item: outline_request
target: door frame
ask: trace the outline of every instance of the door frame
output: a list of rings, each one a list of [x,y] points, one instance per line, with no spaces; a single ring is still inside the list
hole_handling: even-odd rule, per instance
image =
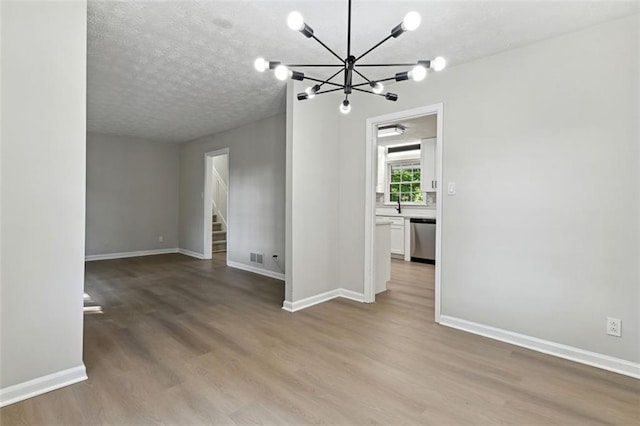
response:
[[[212,259],[212,229],[211,218],[213,213],[212,204],[212,183],[213,175],[212,171],[213,163],[213,158],[222,155],[227,155],[229,166],[230,158],[229,147],[204,153],[204,184],[203,201],[204,207],[203,246],[203,259]],[[230,185],[231,181],[229,172],[227,178],[227,249],[230,225],[229,204]]]
[[[377,158],[377,140],[376,127],[387,124],[391,124],[400,120],[406,120],[436,114],[437,118],[436,157],[438,190],[436,194],[436,251],[435,274],[435,322],[440,323],[441,307],[442,228],[443,218],[442,212],[443,205],[443,103],[430,105],[370,118],[366,119],[366,143],[365,156],[366,160],[365,173],[365,228],[364,291],[364,302],[369,303],[375,302],[375,231],[376,223],[375,174]]]

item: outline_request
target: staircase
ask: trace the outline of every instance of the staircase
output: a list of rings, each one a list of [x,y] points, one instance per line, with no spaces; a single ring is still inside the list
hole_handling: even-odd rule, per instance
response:
[[[226,235],[226,231],[222,230],[222,222],[217,220],[217,215],[214,214],[212,217],[212,252],[215,253],[222,252],[226,252],[227,246]]]

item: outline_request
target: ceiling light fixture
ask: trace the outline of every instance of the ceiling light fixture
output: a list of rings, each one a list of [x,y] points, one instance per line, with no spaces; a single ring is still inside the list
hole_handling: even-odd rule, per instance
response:
[[[406,129],[404,126],[400,125],[392,125],[390,126],[379,127],[378,130],[378,134],[377,132],[378,137],[383,137],[398,136],[404,134],[404,133]]]
[[[393,28],[388,36],[365,52],[356,57],[351,53],[351,0],[348,2],[347,33],[347,55],[344,59],[314,35],[314,30],[305,23],[302,15],[296,11],[290,13],[287,18],[287,24],[290,29],[301,32],[305,37],[314,39],[340,62],[332,64],[325,63],[319,64],[287,64],[267,61],[263,58],[255,59],[254,66],[258,72],[263,72],[269,69],[273,69],[277,79],[284,81],[289,78],[300,81],[307,80],[318,83],[302,92],[297,94],[297,100],[311,99],[320,94],[343,91],[345,96],[340,105],[340,111],[346,115],[351,109],[349,97],[354,91],[381,96],[390,101],[397,101],[398,95],[390,92],[384,93],[384,87],[383,82],[397,82],[411,79],[417,82],[424,80],[428,70],[440,71],[446,67],[446,60],[442,57],[437,57],[432,60],[420,60],[415,63],[388,63],[384,64],[358,63],[362,58],[384,43],[392,38],[396,38],[405,32],[417,29],[422,21],[420,15],[414,11],[407,13],[402,22]],[[411,70],[397,73],[392,77],[381,79],[368,79],[357,67],[412,67]],[[339,68],[336,72],[326,79],[319,79],[308,76],[301,72],[291,70],[291,68]],[[343,81],[339,83],[332,80],[343,74]],[[362,78],[363,82],[354,82],[354,77]],[[325,85],[329,87],[322,90]]]

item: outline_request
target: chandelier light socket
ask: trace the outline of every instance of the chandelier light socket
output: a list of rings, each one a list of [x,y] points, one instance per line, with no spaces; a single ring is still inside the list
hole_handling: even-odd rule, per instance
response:
[[[308,38],[312,36],[314,32],[312,28],[307,25],[304,21],[302,14],[296,11],[289,12],[287,19],[287,24],[290,29],[302,32]]]
[[[401,22],[401,24],[396,25],[391,31],[391,35],[395,38],[399,37],[401,34],[405,32]]]
[[[308,99],[312,99],[316,96],[315,95],[320,88],[320,86],[316,84],[312,87],[309,87],[305,89],[305,93],[306,93]]]
[[[406,14],[401,23],[394,27],[391,31],[391,35],[395,38],[399,37],[403,33],[407,31],[412,31],[416,29],[420,26],[421,20],[420,13],[413,11]]]
[[[300,32],[308,38],[312,37],[314,33],[313,29],[306,24],[305,23],[303,29],[300,30]]]
[[[409,79],[409,77],[408,72],[403,72],[399,73],[396,73],[395,77],[395,81],[404,81]]]
[[[394,102],[398,100],[398,96],[397,94],[388,92],[387,94],[386,92],[385,99],[388,100],[392,101]]]
[[[377,94],[381,94],[382,93],[384,89],[384,85],[383,84],[379,82],[372,81],[369,83],[372,88],[373,93]]]
[[[309,97],[307,93],[303,92],[297,94],[297,98],[299,101],[308,99]]]
[[[343,114],[348,114],[351,110],[351,106],[348,100],[346,99],[341,103],[340,108],[340,112]]]
[[[303,81],[304,79],[304,73],[296,71],[291,71],[291,78],[294,80]]]

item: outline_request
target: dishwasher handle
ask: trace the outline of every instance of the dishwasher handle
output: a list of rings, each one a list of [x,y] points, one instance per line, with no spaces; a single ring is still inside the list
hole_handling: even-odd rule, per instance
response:
[[[424,218],[410,218],[410,223],[430,224],[436,224],[436,219]]]

